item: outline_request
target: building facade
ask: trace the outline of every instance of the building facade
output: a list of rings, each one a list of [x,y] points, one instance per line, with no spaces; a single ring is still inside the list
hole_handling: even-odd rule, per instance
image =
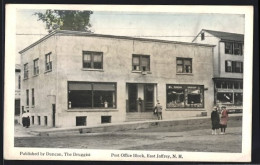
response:
[[[92,126],[104,123],[118,123],[127,121],[128,117],[132,115],[148,117],[149,115],[153,115],[153,109],[158,99],[163,107],[163,119],[171,119],[191,116],[195,116],[204,112],[211,111],[213,104],[214,97],[213,80],[213,50],[214,46],[210,45],[137,38],[107,35],[92,34],[83,32],[65,31],[55,31],[29,46],[20,52],[21,56],[23,81],[22,79],[21,105],[25,110],[29,110],[31,115],[31,124],[61,127],[81,126],[84,125]]]
[[[21,106],[20,105],[21,85],[21,68],[19,64],[16,64],[15,67],[15,109],[14,113],[15,117],[15,122],[19,122],[20,118],[21,111],[20,108]]]
[[[214,85],[214,104],[219,106],[226,105],[230,112],[242,112],[243,106],[243,71],[244,49],[244,35],[242,34],[231,33],[202,29],[198,35],[194,39],[192,42],[197,43],[206,43],[216,45],[214,49],[214,79],[213,77]]]

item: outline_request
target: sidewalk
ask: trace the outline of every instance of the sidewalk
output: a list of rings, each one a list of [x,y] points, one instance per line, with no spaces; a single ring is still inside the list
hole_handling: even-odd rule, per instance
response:
[[[137,130],[141,129],[144,131],[145,129],[152,128],[173,127],[176,132],[180,131],[178,132],[190,130],[203,129],[203,128],[207,129],[211,127],[209,115],[205,117],[197,117],[187,118],[168,120],[160,120],[138,121],[134,122],[114,123],[104,124],[97,126],[84,126],[65,128],[54,128],[50,127],[33,125],[28,128],[22,127],[22,125],[15,125],[15,131],[14,133],[15,137],[22,137],[43,136],[58,136],[75,135],[79,135],[85,133],[102,133],[113,132],[124,131]],[[242,120],[242,114],[231,114],[229,120],[229,127],[236,126],[238,121]]]

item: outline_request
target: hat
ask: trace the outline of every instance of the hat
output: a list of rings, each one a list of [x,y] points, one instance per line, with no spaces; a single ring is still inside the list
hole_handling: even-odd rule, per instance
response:
[[[220,107],[223,109],[227,107],[225,106]]]
[[[217,106],[214,106],[213,109],[217,109]]]

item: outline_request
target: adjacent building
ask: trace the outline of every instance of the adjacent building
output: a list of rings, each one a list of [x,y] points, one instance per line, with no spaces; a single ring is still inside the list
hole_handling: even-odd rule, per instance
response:
[[[131,120],[131,116],[139,117],[145,120],[153,115],[153,108],[158,99],[163,107],[163,119],[172,119],[199,115],[202,113],[210,112],[213,106],[214,95],[213,80],[213,57],[214,45],[190,43],[118,36],[94,34],[84,32],[66,31],[56,31],[49,34],[21,51],[22,76],[21,105],[24,110],[29,110],[31,115],[31,124],[61,127],[81,126],[85,125],[92,126],[107,123],[117,123]]]
[[[214,85],[214,104],[219,106],[226,105],[230,112],[242,112],[243,106],[243,70],[244,48],[244,34],[229,33],[225,32],[202,29],[197,36],[193,39],[192,43],[200,43],[204,44],[204,43],[216,45],[214,49],[214,79],[213,77]]]

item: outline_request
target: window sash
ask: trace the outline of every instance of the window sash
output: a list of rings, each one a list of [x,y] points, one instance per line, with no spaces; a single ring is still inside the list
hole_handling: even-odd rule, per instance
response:
[[[176,63],[177,63],[176,68],[176,72],[179,73],[192,73],[192,59],[190,58],[177,58]]]
[[[150,71],[150,56],[148,55],[133,55],[132,60],[132,70],[135,71]]]
[[[83,51],[83,68],[92,69],[90,68],[95,69],[103,69],[103,53],[101,52],[97,52]]]

